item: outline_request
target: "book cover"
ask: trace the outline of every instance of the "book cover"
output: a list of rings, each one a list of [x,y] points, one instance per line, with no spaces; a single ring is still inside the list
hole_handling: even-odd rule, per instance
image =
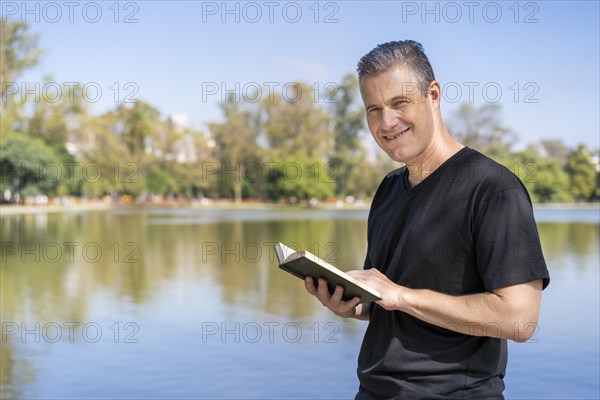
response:
[[[358,281],[339,269],[307,251],[295,251],[289,247],[281,243],[277,243],[274,248],[279,264],[279,268],[303,280],[308,276],[311,276],[315,282],[319,277],[327,280],[329,292],[332,293],[338,284],[344,288],[343,300],[347,301],[357,296],[361,298],[361,303],[376,301],[381,299],[380,295],[377,291]]]

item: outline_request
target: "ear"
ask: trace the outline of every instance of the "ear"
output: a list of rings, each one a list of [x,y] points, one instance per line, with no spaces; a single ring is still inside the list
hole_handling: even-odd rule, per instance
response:
[[[430,84],[428,88],[428,95],[431,99],[432,104],[434,108],[438,108],[441,101],[441,89],[440,85],[438,81],[434,80]]]

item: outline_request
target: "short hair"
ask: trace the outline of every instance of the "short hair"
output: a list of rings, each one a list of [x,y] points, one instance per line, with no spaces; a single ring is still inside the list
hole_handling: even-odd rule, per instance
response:
[[[422,94],[426,96],[428,88],[431,82],[435,80],[433,70],[421,44],[412,40],[406,40],[402,41],[393,41],[377,45],[377,46],[359,60],[357,67],[358,76],[360,81],[365,77],[376,75],[384,72],[397,65],[403,66],[407,66],[411,75],[415,80]]]

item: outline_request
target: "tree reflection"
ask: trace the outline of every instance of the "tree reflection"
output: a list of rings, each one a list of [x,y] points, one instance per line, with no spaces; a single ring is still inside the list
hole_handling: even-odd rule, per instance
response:
[[[575,222],[573,223],[538,223],[538,227],[544,255],[550,268],[563,268],[567,265],[571,265],[565,260],[569,257],[576,257],[578,268],[586,268],[590,265],[595,265],[595,262],[589,262],[590,257],[597,257],[597,244],[599,241],[599,226],[596,224]]]
[[[0,228],[3,242],[2,264],[0,270],[0,310],[3,322],[38,321],[42,324],[52,321],[74,321],[82,325],[98,317],[98,310],[102,310],[116,320],[127,313],[128,306],[145,311],[150,315],[157,304],[168,312],[175,307],[170,301],[168,288],[175,284],[185,306],[191,301],[201,301],[200,315],[192,315],[185,309],[175,310],[190,318],[190,325],[213,320],[217,314],[222,322],[231,319],[261,320],[320,319],[329,313],[305,290],[302,281],[278,269],[272,246],[280,241],[311,252],[344,270],[362,268],[366,250],[366,220],[344,216],[344,212],[324,214],[306,211],[282,218],[265,218],[250,211],[232,215],[220,210],[116,210],[98,212],[3,216]],[[539,223],[539,231],[544,252],[550,268],[567,268],[575,263],[580,269],[597,265],[599,233],[598,224],[574,223]],[[13,336],[1,342],[1,398],[22,398],[28,396],[31,387],[35,388],[36,374],[35,360]],[[65,251],[64,243],[79,243],[72,253],[58,258],[49,253],[36,258],[35,249],[55,243]],[[339,321],[344,330],[351,335],[361,335],[365,325],[354,321]],[[102,250],[102,256],[96,260],[82,252],[83,245],[95,242]]]

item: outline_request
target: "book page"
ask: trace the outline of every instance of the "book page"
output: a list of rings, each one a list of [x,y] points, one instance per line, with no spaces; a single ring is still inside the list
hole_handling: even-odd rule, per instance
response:
[[[278,259],[280,265],[284,263],[285,263],[286,259],[296,251],[280,242],[274,246],[275,251],[277,255]]]

